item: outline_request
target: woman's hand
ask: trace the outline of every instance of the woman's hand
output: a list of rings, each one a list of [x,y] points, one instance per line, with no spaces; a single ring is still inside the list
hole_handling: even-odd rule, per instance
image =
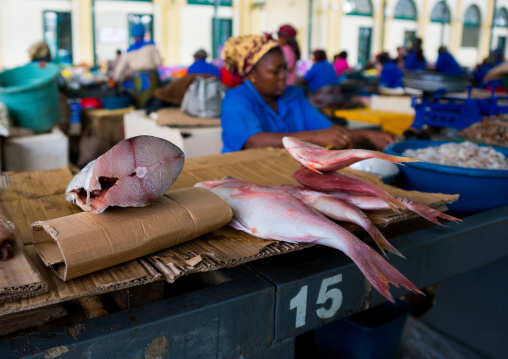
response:
[[[294,137],[296,137],[309,142],[320,145],[327,148],[342,149],[348,149],[353,148],[354,142],[354,137],[353,133],[345,128],[340,126],[332,125],[330,128],[322,130],[318,130],[302,132],[301,138],[297,133]]]
[[[355,143],[356,147],[361,147],[361,143],[365,143],[371,145],[377,149],[383,151],[387,145],[394,143],[393,137],[389,134],[383,132],[371,130],[356,130],[352,131],[355,137]]]

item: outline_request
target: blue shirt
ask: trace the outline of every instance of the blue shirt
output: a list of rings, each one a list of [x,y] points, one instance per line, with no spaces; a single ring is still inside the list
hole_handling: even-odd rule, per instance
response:
[[[381,85],[385,87],[392,88],[403,87],[403,81],[402,83],[403,74],[402,70],[398,67],[394,61],[387,61],[383,66],[381,72],[379,81]]]
[[[453,75],[465,75],[462,69],[458,63],[455,59],[451,54],[447,52],[442,52],[444,53],[439,54],[435,67],[436,71],[446,74]]]
[[[200,59],[196,61],[190,66],[189,67],[187,73],[190,74],[206,74],[214,76],[219,77],[219,69],[213,65],[209,63],[204,59]]]
[[[308,86],[311,92],[313,92],[325,86],[338,84],[338,80],[333,65],[328,62],[324,60],[314,63],[313,65],[307,73],[305,74],[304,79]]]
[[[405,61],[404,66],[405,69],[414,70],[425,70],[426,66],[426,61],[425,59],[421,60],[418,60],[416,51],[411,51],[409,55],[407,57]]]
[[[285,133],[325,129],[333,124],[307,100],[302,89],[294,86],[288,86],[282,96],[277,99],[277,106],[278,112],[274,111],[265,101],[253,86],[249,80],[237,87],[228,90],[222,103],[221,118],[222,129],[223,153],[241,150],[248,138],[257,133],[266,132]]]

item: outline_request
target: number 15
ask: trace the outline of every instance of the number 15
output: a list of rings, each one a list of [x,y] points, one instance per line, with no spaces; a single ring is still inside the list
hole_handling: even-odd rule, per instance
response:
[[[326,278],[321,282],[321,286],[317,297],[316,304],[325,304],[329,298],[332,302],[329,308],[321,307],[316,310],[316,313],[319,318],[324,319],[331,318],[337,312],[341,305],[343,298],[342,291],[337,288],[327,288],[333,285],[340,283],[342,280],[342,274],[338,274],[332,277]],[[305,325],[307,304],[308,289],[308,285],[304,285],[300,290],[296,296],[291,299],[290,304],[290,310],[296,309],[296,314],[295,329]]]

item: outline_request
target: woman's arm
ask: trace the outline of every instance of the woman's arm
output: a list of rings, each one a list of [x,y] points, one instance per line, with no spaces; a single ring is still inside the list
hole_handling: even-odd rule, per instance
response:
[[[279,133],[263,132],[257,133],[249,137],[245,143],[244,148],[255,148],[266,147],[283,148],[282,139],[285,135],[293,137],[329,148],[338,149],[361,148],[369,148],[373,147],[378,150],[383,150],[389,144],[393,143],[394,141],[392,136],[384,132],[368,130],[348,130],[340,126],[334,125],[327,129],[287,133]]]

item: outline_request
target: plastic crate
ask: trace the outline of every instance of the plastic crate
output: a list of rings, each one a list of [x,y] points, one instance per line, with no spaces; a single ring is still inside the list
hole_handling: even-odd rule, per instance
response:
[[[501,114],[508,113],[508,97],[502,97],[494,96],[493,92],[490,98],[471,98],[471,89],[467,98],[442,97],[441,93],[428,96],[412,98],[412,107],[415,108],[415,118],[412,128],[420,129],[425,125],[440,127],[454,128],[460,131],[481,120],[486,116],[491,116]]]

